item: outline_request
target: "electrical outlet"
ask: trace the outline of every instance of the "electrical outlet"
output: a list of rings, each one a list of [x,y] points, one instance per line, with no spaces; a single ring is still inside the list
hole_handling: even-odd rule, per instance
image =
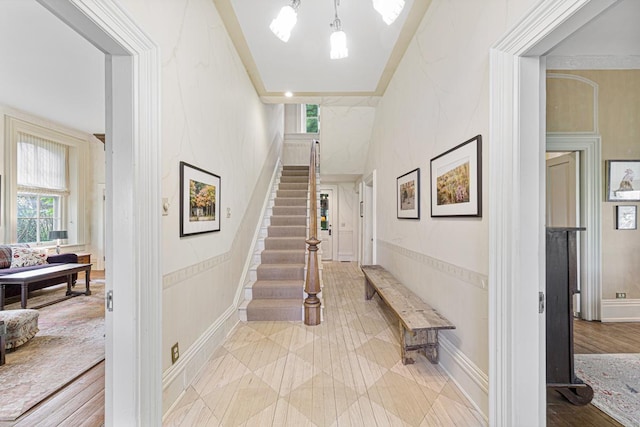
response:
[[[626,299],[626,293],[622,292],[617,292],[616,295],[616,299]]]
[[[179,346],[177,342],[171,347],[171,356],[172,364],[176,364],[175,363],[179,358]]]

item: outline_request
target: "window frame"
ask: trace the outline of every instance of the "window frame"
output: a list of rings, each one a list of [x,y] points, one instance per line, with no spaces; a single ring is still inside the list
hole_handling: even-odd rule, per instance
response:
[[[302,104],[302,110],[301,108],[302,118],[301,116],[302,122],[302,126],[301,126],[304,131],[303,133],[319,134],[320,130],[320,104]],[[317,122],[317,132],[309,132],[307,125],[307,119],[314,118]],[[312,117],[307,116],[307,106],[311,106],[314,105],[317,107],[317,115]]]
[[[87,170],[89,146],[86,134],[71,130],[58,125],[36,119],[20,118],[5,114],[5,174],[7,178],[5,185],[6,192],[2,196],[4,203],[4,241],[10,243],[17,243],[17,145],[20,132],[68,146],[67,166],[68,180],[68,195],[61,195],[61,228],[67,230],[69,236],[65,246],[84,245],[88,234],[87,228],[89,223],[88,215],[86,190],[88,185],[87,180]],[[52,247],[51,240],[33,244],[42,247]]]

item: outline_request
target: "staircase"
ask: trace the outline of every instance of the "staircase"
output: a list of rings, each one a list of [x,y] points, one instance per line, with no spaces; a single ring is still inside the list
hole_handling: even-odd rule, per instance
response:
[[[305,277],[305,259],[307,231],[307,210],[309,175],[309,168],[305,166],[284,166],[274,201],[270,223],[268,227],[260,262],[256,270],[256,280],[252,287],[252,298],[246,308],[247,321],[302,321],[303,294]]]

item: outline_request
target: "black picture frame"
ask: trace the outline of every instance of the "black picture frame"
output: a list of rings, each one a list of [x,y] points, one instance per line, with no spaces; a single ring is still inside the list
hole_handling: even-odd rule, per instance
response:
[[[420,167],[413,170],[402,175],[397,178],[397,219],[420,219]]]
[[[616,208],[616,217],[615,226],[616,230],[637,230],[637,205],[617,205]]]
[[[640,201],[640,160],[605,160],[606,178],[606,201]]]
[[[433,158],[430,162],[430,170],[431,180],[430,184],[431,212],[431,217],[482,217],[482,136],[478,135]]]
[[[220,208],[221,180],[220,176],[190,164],[180,161],[180,237],[184,237],[206,233],[220,231]]]

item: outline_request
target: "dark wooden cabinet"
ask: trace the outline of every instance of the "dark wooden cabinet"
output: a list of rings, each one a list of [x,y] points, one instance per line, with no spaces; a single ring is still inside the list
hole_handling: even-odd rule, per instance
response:
[[[574,368],[573,335],[573,311],[572,304],[573,296],[577,291],[577,233],[585,228],[547,228],[546,233],[546,378],[547,386],[556,389],[574,404],[581,405],[589,403],[593,396],[593,390],[575,375]]]

